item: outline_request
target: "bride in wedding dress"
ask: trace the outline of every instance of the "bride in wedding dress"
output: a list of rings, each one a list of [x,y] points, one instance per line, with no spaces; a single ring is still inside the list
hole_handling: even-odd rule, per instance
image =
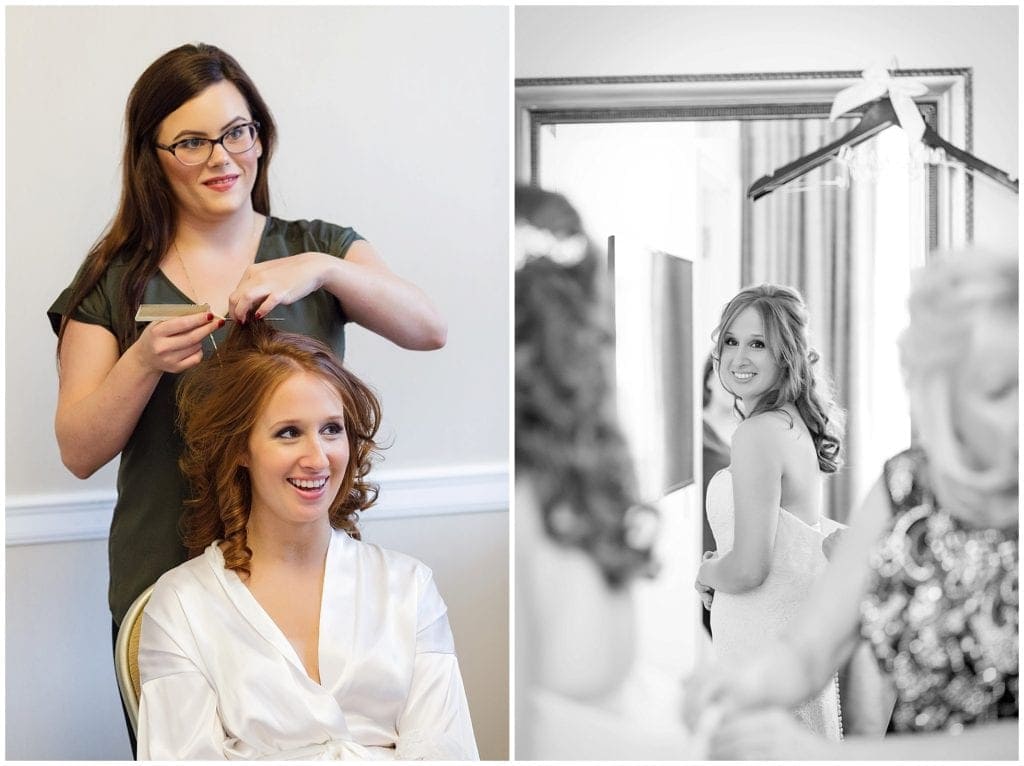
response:
[[[718,550],[705,553],[695,586],[710,612],[714,649],[720,660],[741,659],[763,650],[783,629],[808,596],[812,586],[827,565],[821,542],[841,526],[821,514],[823,476],[840,468],[841,414],[833,405],[826,384],[816,376],[817,353],[808,347],[807,310],[799,293],[792,288],[767,284],[744,289],[725,306],[715,337],[716,370],[725,388],[735,396],[743,418],[732,439],[731,465],[715,474],[707,489],[707,512]],[[833,681],[793,711],[799,719],[818,734],[838,741],[842,732],[837,683]]]

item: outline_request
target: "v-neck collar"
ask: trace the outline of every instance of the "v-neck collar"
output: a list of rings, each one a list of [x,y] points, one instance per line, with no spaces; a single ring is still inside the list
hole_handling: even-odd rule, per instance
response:
[[[273,216],[266,215],[258,243],[256,252],[254,257],[253,264],[260,263],[265,259],[264,248],[267,238],[268,232],[272,224]],[[170,278],[159,265],[154,275],[154,277],[162,280],[164,284],[168,287],[184,302],[190,304],[194,303],[193,299],[186,295],[180,287],[170,279]]]
[[[333,599],[331,570],[333,553],[342,546],[336,538],[340,535],[333,529],[328,542],[318,618],[318,640],[317,651],[318,669],[321,681],[319,683],[309,675],[295,648],[281,629],[248,588],[235,571],[226,568],[224,558],[217,540],[205,550],[207,562],[221,583],[233,604],[259,635],[277,649],[295,668],[307,682],[322,690],[329,690],[333,684],[324,663],[325,607]]]

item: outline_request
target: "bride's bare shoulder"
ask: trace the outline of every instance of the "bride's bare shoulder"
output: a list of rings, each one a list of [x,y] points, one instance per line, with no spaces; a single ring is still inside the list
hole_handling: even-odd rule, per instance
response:
[[[737,428],[732,439],[731,449],[732,467],[735,479],[736,473],[744,474],[751,470],[761,473],[781,474],[784,460],[783,456],[786,451],[783,446],[786,423],[780,418],[768,416],[769,412],[745,419]]]
[[[737,427],[733,437],[733,446],[737,439],[755,442],[770,441],[777,440],[792,429],[794,422],[793,417],[787,410],[779,410],[759,413],[743,420]]]

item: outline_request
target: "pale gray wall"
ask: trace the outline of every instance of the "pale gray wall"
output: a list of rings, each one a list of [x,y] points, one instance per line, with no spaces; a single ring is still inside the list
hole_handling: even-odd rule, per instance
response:
[[[5,658],[6,724],[6,755],[7,759],[88,760],[130,759],[131,755],[113,670],[110,613],[106,606],[107,578],[106,541],[92,541],[33,546],[7,546],[6,551],[6,631]]]
[[[779,6],[680,6],[520,7],[516,9],[515,77],[596,76],[842,70],[861,70],[877,63],[889,67],[895,56],[899,68],[973,67],[973,154],[1016,177],[1018,170],[1018,8],[1014,6]],[[1016,249],[1018,241],[1018,196],[984,177],[975,182],[975,242],[993,247]]]
[[[187,41],[216,43],[236,57],[256,82],[278,122],[280,141],[271,176],[273,213],[286,218],[321,218],[354,227],[370,240],[393,268],[425,289],[449,321],[448,347],[436,353],[405,352],[359,328],[350,328],[347,363],[378,390],[384,404],[387,471],[432,468],[454,476],[478,466],[508,465],[508,409],[509,9],[498,7],[19,7],[6,9],[6,163],[6,503],[67,503],[114,488],[113,464],[82,483],[61,467],[51,423],[56,400],[55,341],[43,312],[71,277],[116,207],[124,104],[131,84],[158,55]],[[104,760],[128,754],[109,655],[105,540],[7,547],[7,757]],[[368,522],[368,537],[418,556],[433,567],[448,601],[482,754],[497,759],[507,755],[507,510],[487,513]]]

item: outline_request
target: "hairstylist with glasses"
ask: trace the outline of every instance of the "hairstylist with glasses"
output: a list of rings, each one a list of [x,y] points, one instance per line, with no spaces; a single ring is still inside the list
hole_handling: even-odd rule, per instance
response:
[[[444,346],[447,326],[425,295],[415,286],[392,273],[370,245],[352,229],[321,221],[286,221],[271,217],[268,172],[276,141],[275,121],[252,81],[233,58],[214,46],[184,45],[164,54],[145,70],[130,93],[127,104],[121,199],[112,222],[87,256],[77,275],[48,311],[57,339],[60,383],[55,430],[63,462],[78,478],[88,477],[120,453],[117,495],[109,541],[110,580],[109,597],[115,632],[131,602],[163,573],[187,560],[178,525],[186,489],[177,464],[182,450],[174,398],[178,374],[198,364],[230,321],[273,313],[279,329],[322,339],[343,358],[345,322],[355,322],[405,348],[427,350]],[[211,311],[140,325],[134,318],[140,304],[208,304]]]

